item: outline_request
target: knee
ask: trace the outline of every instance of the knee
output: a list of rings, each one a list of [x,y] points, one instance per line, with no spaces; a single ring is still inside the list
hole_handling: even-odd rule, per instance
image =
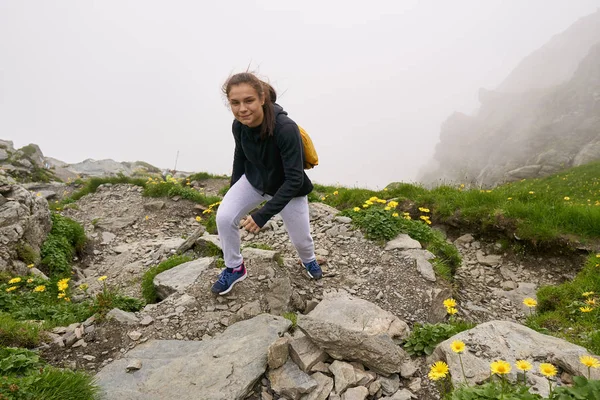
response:
[[[222,227],[237,226],[239,222],[239,218],[236,213],[230,212],[221,208],[218,208],[216,216],[216,221],[217,227]]]

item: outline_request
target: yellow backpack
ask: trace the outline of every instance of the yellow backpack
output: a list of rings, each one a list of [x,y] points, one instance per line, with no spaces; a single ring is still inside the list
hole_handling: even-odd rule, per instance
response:
[[[301,136],[303,144],[304,154],[305,158],[304,169],[310,169],[318,165],[318,156],[316,150],[312,141],[310,137],[306,131],[302,127],[298,126]]]

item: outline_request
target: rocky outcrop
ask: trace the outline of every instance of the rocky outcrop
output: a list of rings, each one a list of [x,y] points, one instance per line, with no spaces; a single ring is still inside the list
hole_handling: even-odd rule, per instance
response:
[[[33,194],[5,175],[0,173],[0,271],[7,271],[19,274],[27,274],[28,270],[27,265],[38,263],[41,246],[51,229],[51,220],[47,202],[41,194]]]
[[[597,136],[600,131],[600,77],[600,11],[574,25],[571,29],[579,32],[584,39],[572,39],[577,35],[557,36],[547,45],[550,50],[541,50],[516,70],[497,91],[480,89],[479,99],[482,107],[472,116],[456,112],[441,125],[440,137],[433,159],[420,173],[418,179],[430,185],[450,182],[475,184],[490,187],[500,183],[524,179],[543,177],[570,167],[600,160],[600,141]],[[557,69],[546,78],[542,72],[549,66]],[[560,63],[541,62],[546,58],[561,59]],[[519,84],[525,76],[534,85]],[[567,56],[572,52],[576,53],[571,57]]]
[[[490,379],[490,364],[499,359],[507,361],[513,365],[518,360],[525,360],[531,362],[535,368],[526,375],[533,391],[545,397],[548,395],[548,380],[537,371],[538,363],[551,363],[558,367],[561,373],[566,373],[571,376],[576,375],[587,377],[587,369],[579,360],[580,356],[589,354],[586,349],[558,338],[542,334],[524,326],[516,323],[505,321],[491,321],[479,325],[472,329],[460,333],[439,344],[431,356],[431,360],[443,360],[449,365],[452,378],[455,385],[460,384],[463,378],[459,356],[451,350],[450,346],[453,341],[458,340],[465,342],[467,350],[461,355],[467,381],[471,384],[478,384]],[[514,368],[507,377],[509,381],[516,382],[518,370]],[[592,370],[592,379],[600,379],[600,371]]]

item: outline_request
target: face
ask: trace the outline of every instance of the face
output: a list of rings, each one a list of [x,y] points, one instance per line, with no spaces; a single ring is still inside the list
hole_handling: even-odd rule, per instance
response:
[[[243,83],[241,84],[231,86],[228,97],[231,109],[235,118],[243,124],[250,127],[255,127],[260,126],[264,118],[264,112],[262,107],[264,103],[264,98],[261,99],[256,90],[248,84]]]

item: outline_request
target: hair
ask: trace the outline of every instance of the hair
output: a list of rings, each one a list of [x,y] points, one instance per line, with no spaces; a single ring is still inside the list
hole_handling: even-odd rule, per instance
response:
[[[273,105],[277,99],[277,95],[275,89],[270,84],[263,81],[258,78],[252,72],[243,72],[230,76],[223,86],[222,90],[226,97],[229,98],[229,93],[233,85],[247,84],[255,89],[260,99],[265,99],[263,106],[264,117],[260,127],[260,138],[263,140],[273,135],[275,126],[275,118]]]

